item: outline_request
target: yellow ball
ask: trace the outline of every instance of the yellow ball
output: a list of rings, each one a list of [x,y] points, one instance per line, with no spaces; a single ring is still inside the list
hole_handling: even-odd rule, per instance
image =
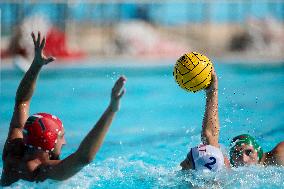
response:
[[[187,91],[194,92],[196,92],[205,88],[209,85],[210,85],[211,79],[211,74],[212,66],[213,66],[210,60],[205,56],[199,53],[195,52],[193,52],[185,54],[178,59],[175,65],[173,74],[176,81],[179,86]]]

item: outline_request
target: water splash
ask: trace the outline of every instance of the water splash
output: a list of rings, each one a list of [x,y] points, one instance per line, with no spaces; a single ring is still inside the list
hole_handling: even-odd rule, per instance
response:
[[[209,173],[197,172],[192,170],[188,171],[178,171],[180,170],[179,166],[173,167],[168,167],[146,163],[141,160],[129,160],[132,159],[126,156],[125,157],[113,158],[109,158],[98,163],[94,163],[86,167],[69,180],[63,182],[59,182],[48,180],[42,183],[37,184],[24,181],[20,181],[14,184],[13,188],[77,188],[245,188],[282,188],[284,185],[284,171],[283,167],[266,167],[266,168],[258,166],[245,167],[229,170],[225,170],[214,173]]]

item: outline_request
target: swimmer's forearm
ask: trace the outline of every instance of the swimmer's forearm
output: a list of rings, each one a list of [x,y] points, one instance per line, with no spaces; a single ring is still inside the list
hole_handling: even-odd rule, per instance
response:
[[[32,35],[31,35],[33,39],[35,50],[35,54],[34,59],[30,67],[24,76],[20,83],[16,93],[14,110],[10,125],[8,137],[8,141],[9,140],[17,138],[23,138],[23,135],[22,130],[27,119],[29,115],[29,112],[30,102],[35,89],[37,77],[43,65],[47,64],[55,60],[54,56],[49,58],[45,57],[42,51],[45,45],[45,39],[44,37],[42,41],[39,32],[38,35],[37,40],[34,34],[33,32]]]
[[[21,81],[19,86],[17,90],[16,97],[16,103],[28,103],[30,100],[34,92],[35,87],[37,78],[42,66],[33,61],[33,62]]]
[[[11,122],[8,136],[11,139],[22,137],[22,130],[24,126],[24,124],[29,114],[29,111],[30,101],[35,89],[36,81],[38,74],[41,68],[42,67],[35,64],[33,62],[29,69],[26,73],[21,81],[16,93],[14,111]]]
[[[91,163],[95,156],[99,150],[102,144],[106,134],[110,126],[115,115],[119,108],[119,103],[121,98],[125,92],[123,88],[126,80],[126,78],[122,76],[115,82],[113,89],[112,87],[111,100],[110,104],[107,108],[99,120],[83,140],[80,145],[77,151],[70,156],[65,159],[57,166],[55,171],[60,170],[64,170],[65,173],[59,175],[56,179],[64,179],[69,177],[79,171],[83,167],[88,164]]]
[[[80,145],[80,146],[77,152],[81,158],[83,162],[87,163],[91,162],[101,146],[107,132],[110,126],[115,115],[115,111],[112,110],[111,106],[109,106],[96,124],[93,128],[84,139]]]
[[[125,91],[123,88],[126,81],[126,79],[124,76],[120,76],[118,80],[115,83],[112,89],[111,95],[111,99],[110,104],[104,113],[94,127],[85,138],[82,142],[77,152],[84,162],[88,163],[91,162],[98,151],[111,124],[116,112],[119,110],[119,106],[121,97],[124,95]]]
[[[218,106],[218,92],[217,87],[215,88],[211,88],[211,90],[207,91],[206,92],[206,108],[203,120],[202,138],[203,143],[212,145],[218,147],[219,147],[218,143],[219,133],[219,125]]]
[[[63,160],[58,164],[52,167],[52,169],[48,169],[48,173],[43,172],[44,178],[48,178],[56,180],[65,180],[76,174],[78,172],[85,166],[90,163],[91,163],[99,149],[114,117],[115,113],[116,112],[111,109],[110,105],[93,128],[84,139],[81,143],[77,151],[69,156]]]

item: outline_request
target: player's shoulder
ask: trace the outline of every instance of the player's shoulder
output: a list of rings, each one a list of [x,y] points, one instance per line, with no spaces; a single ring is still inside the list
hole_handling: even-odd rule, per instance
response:
[[[278,143],[274,149],[272,151],[273,154],[279,154],[277,155],[281,154],[284,155],[284,141],[283,141],[279,143]]]
[[[41,182],[51,177],[54,172],[54,170],[52,170],[62,162],[62,160],[49,160],[44,162],[43,162],[34,170],[33,174],[35,181]]]
[[[4,187],[5,186],[9,186],[15,182],[19,180],[20,179],[14,176],[12,177],[3,172],[1,176],[0,185],[0,186]]]
[[[266,161],[265,163],[268,165],[284,165],[284,141],[283,141],[279,143],[269,152],[265,153],[265,157]]]
[[[18,138],[17,139],[9,140],[6,141],[3,151],[2,158],[5,162],[5,159],[8,157],[16,157],[18,158],[23,156],[24,154],[24,150],[25,146],[23,140],[24,139]]]

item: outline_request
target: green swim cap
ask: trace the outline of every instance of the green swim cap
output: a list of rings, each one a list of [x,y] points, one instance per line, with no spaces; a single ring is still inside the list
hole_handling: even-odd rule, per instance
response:
[[[240,146],[244,144],[253,146],[256,151],[257,151],[258,157],[258,161],[260,161],[263,155],[263,150],[262,148],[256,141],[253,137],[247,134],[244,134],[237,136],[233,138],[230,144],[230,162],[233,166],[234,165],[234,161],[232,157],[233,155],[234,150],[236,146]]]

